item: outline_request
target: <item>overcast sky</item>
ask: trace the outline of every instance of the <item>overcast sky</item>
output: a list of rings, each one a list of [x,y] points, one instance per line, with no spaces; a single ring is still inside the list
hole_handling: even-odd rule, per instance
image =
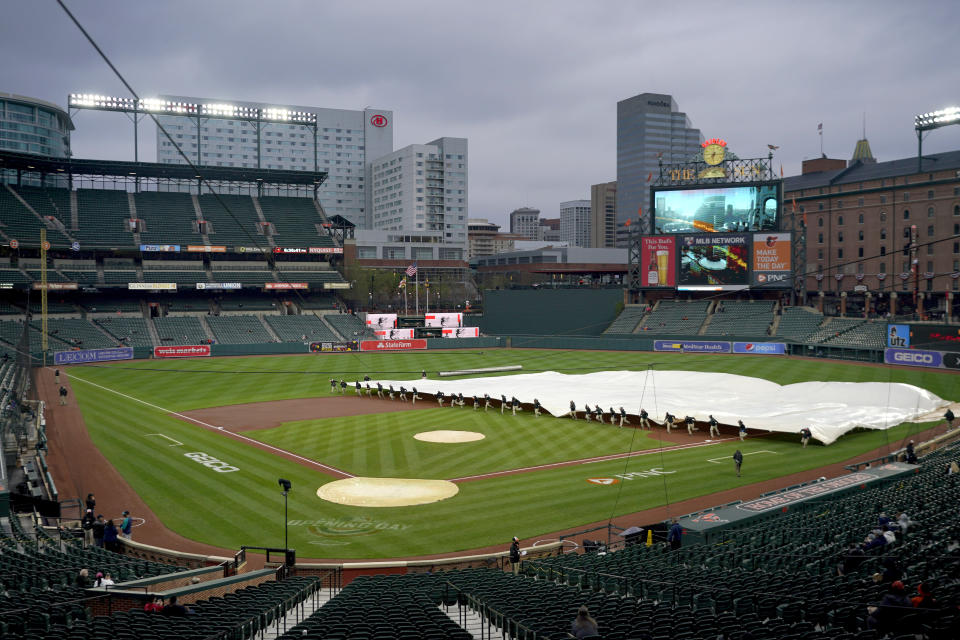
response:
[[[818,123],[823,122],[823,151],[831,157],[849,158],[861,133],[863,113],[873,153],[880,161],[915,155],[914,114],[960,103],[960,74],[956,61],[960,2],[885,1],[715,2],[590,1],[474,2],[236,0],[139,2],[106,0],[66,0],[69,6],[141,96],[172,94],[351,109],[369,106],[394,110],[395,148],[444,136],[469,138],[469,215],[505,223],[510,210],[522,206],[538,207],[546,218],[558,215],[560,201],[589,198],[590,184],[616,179],[616,101],[644,92],[670,93],[706,138],[723,137],[740,157],[765,156],[768,143],[779,145],[774,166],[782,162],[786,175],[799,173],[801,160],[819,155]],[[0,90],[45,99],[64,106],[69,91],[127,95],[122,86],[53,0],[7,0],[0,28]],[[77,157],[133,160],[132,127],[123,115],[85,111],[76,116],[72,148]],[[960,125],[932,132],[923,145],[926,153],[960,149]],[[155,160],[153,125],[143,125],[141,159]]]

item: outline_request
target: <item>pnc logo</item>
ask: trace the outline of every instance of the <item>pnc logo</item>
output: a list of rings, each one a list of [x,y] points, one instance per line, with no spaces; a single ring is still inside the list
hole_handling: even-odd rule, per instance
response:
[[[389,122],[386,116],[379,114],[371,116],[370,121],[371,125],[380,128],[387,126]]]

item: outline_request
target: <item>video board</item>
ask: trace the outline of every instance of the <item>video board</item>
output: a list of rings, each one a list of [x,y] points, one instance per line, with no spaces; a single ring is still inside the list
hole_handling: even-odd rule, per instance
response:
[[[749,268],[750,256],[750,236],[746,234],[699,234],[677,236],[679,263],[677,279],[677,291],[722,291],[746,289],[750,286]]]
[[[781,182],[762,182],[735,186],[699,187],[651,187],[651,205],[654,234],[699,233],[726,233],[767,231],[775,232],[780,230],[780,204],[782,199]]]
[[[911,324],[910,329],[908,346],[912,348],[929,349],[960,352],[960,328],[956,325],[933,325]]]

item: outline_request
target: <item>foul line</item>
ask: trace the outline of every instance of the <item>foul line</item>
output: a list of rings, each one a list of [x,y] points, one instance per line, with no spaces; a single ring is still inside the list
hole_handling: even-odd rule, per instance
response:
[[[458,482],[509,475],[532,471],[559,467],[610,461],[660,453],[714,445],[735,440],[736,438],[731,437],[717,440],[712,440],[700,443],[681,444],[663,448],[659,448],[594,457],[590,458],[539,465],[451,479],[450,482]]]
[[[153,436],[157,436],[162,437],[169,440],[175,444],[167,446],[182,446],[183,443],[161,433],[152,433],[150,434],[145,434],[145,437]]]
[[[126,394],[68,373],[67,378],[75,379],[158,410],[163,412],[200,425],[211,430],[228,434],[232,437],[250,444],[278,452],[296,459],[349,478],[356,477],[349,473],[288,451],[224,429],[196,419],[181,413],[169,410]]]

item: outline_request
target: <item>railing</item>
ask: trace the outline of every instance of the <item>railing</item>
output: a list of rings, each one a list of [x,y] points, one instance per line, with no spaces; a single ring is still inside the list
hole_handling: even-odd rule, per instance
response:
[[[443,601],[445,605],[452,603],[454,595],[458,606],[458,622],[462,628],[466,628],[467,622],[467,609],[473,609],[485,623],[479,628],[479,640],[492,640],[498,628],[502,639],[508,637],[519,640],[539,640],[544,637],[503,612],[484,602],[480,599],[465,592],[449,581],[445,581]]]

